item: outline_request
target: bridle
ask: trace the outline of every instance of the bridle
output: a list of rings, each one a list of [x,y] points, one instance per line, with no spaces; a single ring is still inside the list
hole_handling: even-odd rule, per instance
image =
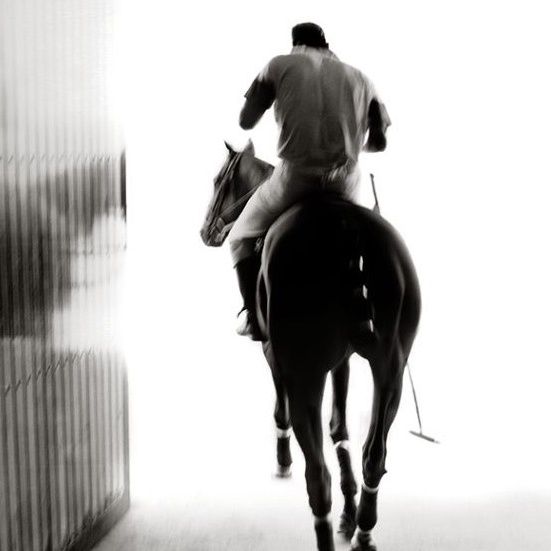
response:
[[[221,212],[217,216],[213,216],[210,221],[215,220],[213,224],[209,226],[211,230],[215,229],[220,233],[217,240],[220,244],[225,240],[237,217],[236,212],[239,213],[242,209],[244,205],[256,191],[257,186],[255,186],[236,201]],[[230,161],[224,175],[220,178],[221,182],[218,189],[213,203],[212,212],[217,212],[226,196],[228,186],[226,184],[234,180],[236,170],[244,152],[237,152]]]
[[[234,177],[236,168],[242,156],[242,152],[238,152],[230,160],[224,173],[220,178],[220,183],[215,193],[215,197],[213,199],[211,210],[208,220],[208,230],[209,234],[212,234],[214,229],[218,230],[221,238],[220,244],[221,244],[229,232],[233,224],[226,224],[222,215],[225,211],[217,216],[211,214],[219,211],[227,192],[227,182],[232,181]]]

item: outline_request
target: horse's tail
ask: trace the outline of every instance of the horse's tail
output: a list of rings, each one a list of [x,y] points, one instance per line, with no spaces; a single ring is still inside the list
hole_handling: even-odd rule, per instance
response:
[[[348,251],[347,259],[348,275],[345,291],[345,298],[349,315],[349,336],[352,347],[364,357],[376,341],[378,336],[375,324],[375,311],[371,295],[372,291],[368,278],[368,268],[369,258],[363,245],[363,236],[359,228],[355,226],[353,234],[348,233],[345,239]]]
[[[398,339],[408,351],[413,341],[414,331],[419,321],[421,305],[419,285],[414,266],[404,242],[396,230],[390,224],[377,214],[361,208],[358,222],[355,227],[356,234],[353,239],[354,246],[351,257],[354,268],[351,273],[351,283],[349,290],[351,303],[350,330],[350,341],[356,352],[365,357],[374,346],[382,340],[390,342]]]

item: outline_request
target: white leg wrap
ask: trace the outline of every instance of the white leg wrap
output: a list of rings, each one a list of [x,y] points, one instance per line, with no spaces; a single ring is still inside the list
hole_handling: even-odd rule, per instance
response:
[[[365,482],[362,482],[362,488],[366,493],[370,493],[373,494],[378,492],[379,488],[379,486],[373,488],[366,485]]]
[[[365,545],[368,545],[372,543],[371,534],[371,530],[363,530],[358,527],[356,528],[352,542],[353,544],[355,543],[358,545],[353,545],[353,549],[363,549]]]
[[[335,449],[342,448],[347,450],[348,451],[350,447],[349,441],[347,440],[343,440],[339,441],[334,444]]]
[[[276,427],[277,438],[286,438],[290,436],[291,436],[292,429],[291,428],[287,429],[281,429]]]
[[[331,523],[331,515],[329,512],[327,515],[319,517],[318,516],[314,516],[314,521],[316,525],[322,523],[326,522],[327,523]]]

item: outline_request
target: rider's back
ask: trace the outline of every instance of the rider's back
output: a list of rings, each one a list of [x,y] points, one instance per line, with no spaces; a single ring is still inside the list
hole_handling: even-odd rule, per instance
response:
[[[356,161],[363,144],[368,125],[368,114],[369,106],[376,93],[373,86],[364,74],[355,68],[340,61],[331,51],[296,45],[290,54],[274,57],[263,72],[260,78],[273,85],[275,93],[275,115],[281,130],[279,145],[279,157],[302,166],[327,167],[350,159]]]

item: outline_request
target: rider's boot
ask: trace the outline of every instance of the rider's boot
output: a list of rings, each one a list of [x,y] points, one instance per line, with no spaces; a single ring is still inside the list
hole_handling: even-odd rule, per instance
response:
[[[242,326],[237,329],[238,334],[244,336],[248,336],[255,341],[262,341],[263,337],[258,322],[256,314],[256,292],[258,275],[260,267],[260,259],[258,255],[254,254],[243,259],[235,266],[240,290],[244,301],[245,320]]]

